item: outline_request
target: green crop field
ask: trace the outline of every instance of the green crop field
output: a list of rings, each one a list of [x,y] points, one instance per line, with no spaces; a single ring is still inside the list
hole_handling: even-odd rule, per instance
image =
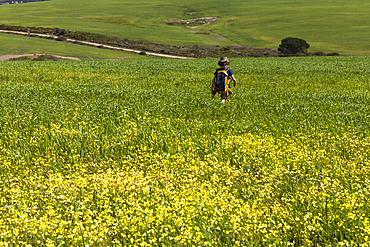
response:
[[[349,57],[336,57],[232,59],[230,66],[238,82],[231,100],[224,105],[219,98],[211,99],[210,84],[217,59],[180,60],[154,59],[150,60],[25,62],[1,62],[0,68],[0,246],[259,246],[370,246],[370,222],[370,132],[370,61],[368,57]]]
[[[10,25],[57,27],[69,30],[85,31],[136,39],[143,39],[155,42],[182,45],[186,44],[201,45],[241,45],[259,48],[267,47],[276,49],[282,39],[290,36],[305,39],[311,46],[310,51],[336,52],[346,55],[370,55],[370,46],[368,41],[370,36],[368,14],[370,10],[370,3],[362,0],[324,0],[306,1],[298,0],[292,1],[272,0],[232,1],[224,3],[213,0],[184,1],[144,0],[131,1],[113,0],[108,1],[96,0],[54,0],[50,1],[0,6],[0,23]],[[180,26],[172,26],[165,24],[166,20],[174,19],[189,20],[204,17],[219,17],[216,21],[208,25],[195,28]]]

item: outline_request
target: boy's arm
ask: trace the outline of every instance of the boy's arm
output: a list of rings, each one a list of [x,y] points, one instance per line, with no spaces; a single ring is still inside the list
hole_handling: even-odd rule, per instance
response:
[[[215,76],[212,80],[211,88],[211,92],[213,95],[213,88],[215,81],[216,77]]]
[[[233,86],[235,87],[237,83],[236,78],[232,75],[231,74],[231,79],[234,81]]]

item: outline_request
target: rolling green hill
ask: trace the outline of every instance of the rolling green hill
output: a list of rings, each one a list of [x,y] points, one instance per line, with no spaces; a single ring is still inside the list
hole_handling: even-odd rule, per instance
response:
[[[0,23],[10,25],[53,27],[112,35],[132,39],[143,39],[159,43],[203,45],[235,45],[239,44],[245,46],[277,48],[281,39],[291,36],[305,39],[311,46],[310,51],[338,52],[342,54],[363,55],[370,55],[370,45],[368,41],[370,34],[370,22],[367,16],[370,11],[370,3],[363,0],[326,0],[302,1],[270,0],[232,1],[225,3],[213,0],[191,0],[183,1],[175,0],[170,2],[163,0],[137,0],[133,2],[126,0],[82,0],[78,1],[68,0],[52,0],[52,1],[0,6]],[[203,17],[219,17],[216,21],[208,25],[191,28],[184,25],[169,25],[165,22],[180,20],[191,20]]]
[[[102,49],[92,48],[94,47],[83,46],[62,42],[58,42],[51,40],[27,37],[23,36],[13,35],[0,33],[0,55],[15,54],[24,54],[43,53],[59,55],[76,57],[86,59],[145,59],[150,58],[146,56],[142,56],[129,52],[117,51]]]

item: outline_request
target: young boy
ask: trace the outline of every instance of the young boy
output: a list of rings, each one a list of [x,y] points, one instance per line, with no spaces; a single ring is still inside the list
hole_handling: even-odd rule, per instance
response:
[[[231,95],[232,94],[231,87],[229,82],[230,78],[234,81],[233,85],[235,88],[236,84],[236,80],[232,73],[231,69],[227,68],[227,65],[229,65],[229,60],[225,57],[221,57],[220,61],[218,63],[219,67],[214,74],[215,75],[212,81],[212,84],[211,91],[213,98],[217,92],[221,95],[221,102],[224,103],[229,99],[229,95]]]

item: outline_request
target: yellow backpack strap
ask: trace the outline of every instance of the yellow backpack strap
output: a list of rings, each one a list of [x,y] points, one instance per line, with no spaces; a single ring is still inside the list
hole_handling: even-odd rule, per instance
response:
[[[229,80],[231,79],[228,79],[229,75],[228,76],[228,71],[231,69],[229,68],[228,67],[226,71],[225,69],[225,73],[227,76],[225,82],[225,89],[227,97],[227,101],[229,98],[230,91],[229,86]]]
[[[225,91],[229,92],[228,91],[228,86],[229,82],[228,84],[229,81],[228,76],[229,78],[228,74],[229,68],[223,71],[224,72],[226,76],[225,81]]]

